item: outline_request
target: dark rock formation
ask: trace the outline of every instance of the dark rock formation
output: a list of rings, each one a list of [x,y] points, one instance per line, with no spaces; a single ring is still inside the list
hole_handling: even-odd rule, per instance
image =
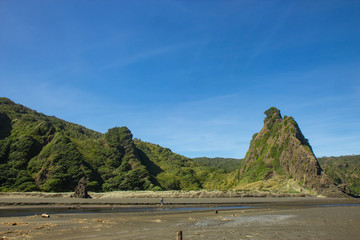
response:
[[[73,196],[71,197],[78,198],[91,198],[91,197],[87,192],[86,187],[86,183],[87,181],[85,177],[82,177],[79,181],[77,187],[75,188],[75,192]]]
[[[266,116],[263,127],[259,133],[254,135],[244,160],[241,165],[240,172],[240,178],[249,182],[253,182],[262,180],[266,180],[280,175],[285,176],[289,179],[293,179],[305,188],[313,189],[319,194],[332,197],[336,197],[347,196],[341,189],[337,187],[321,168],[316,158],[308,141],[303,135],[298,125],[292,117],[282,117],[278,109],[273,107],[265,111]]]

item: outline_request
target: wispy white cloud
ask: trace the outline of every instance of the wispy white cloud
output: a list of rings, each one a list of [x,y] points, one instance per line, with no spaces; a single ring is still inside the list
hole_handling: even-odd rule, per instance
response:
[[[188,15],[200,17],[204,18],[223,18],[228,16],[232,14],[239,14],[239,10],[242,6],[247,4],[247,1],[239,1],[235,0],[235,1],[215,2],[209,2],[205,5],[200,4],[196,1],[184,1],[174,0],[172,1],[162,1],[161,4],[167,4],[171,7]],[[158,2],[160,1],[155,1]]]
[[[181,51],[181,50],[197,43],[193,41],[190,42],[170,44],[166,46],[162,46],[155,48],[142,50],[127,56],[119,56],[119,59],[111,63],[104,67],[104,70],[106,70],[114,68],[122,68],[136,63],[140,61],[147,60],[161,55],[168,54],[175,51]]]
[[[291,14],[293,11],[293,7],[294,6],[290,5],[280,15],[276,16],[278,18],[276,19],[271,19],[276,22],[274,23],[276,24],[271,25],[270,29],[268,29],[267,33],[263,38],[256,42],[255,42],[251,48],[252,52],[248,60],[246,65],[251,66],[256,59],[265,52],[269,51],[269,49],[272,49],[271,44],[275,39],[280,39],[276,36],[283,26],[287,19]],[[268,21],[270,20],[264,17],[263,21]],[[260,21],[258,19],[258,23],[254,26],[259,25]]]

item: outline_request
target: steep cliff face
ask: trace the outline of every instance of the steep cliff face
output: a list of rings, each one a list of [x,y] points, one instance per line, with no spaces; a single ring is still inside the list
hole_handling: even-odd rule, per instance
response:
[[[247,153],[240,169],[240,177],[243,182],[253,182],[275,178],[280,176],[284,179],[292,179],[304,188],[313,189],[319,194],[327,196],[340,196],[344,195],[334,184],[330,178],[323,172],[316,158],[308,141],[303,135],[296,121],[291,117],[282,117],[278,109],[273,107],[265,111],[266,116],[263,127],[259,133],[254,135],[252,139]]]

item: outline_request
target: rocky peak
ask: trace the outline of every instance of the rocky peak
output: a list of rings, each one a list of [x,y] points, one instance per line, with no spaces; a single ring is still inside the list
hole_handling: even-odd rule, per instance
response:
[[[313,189],[320,194],[331,196],[342,195],[341,191],[337,189],[330,179],[322,170],[316,158],[308,141],[304,136],[295,120],[291,117],[285,116],[283,119],[278,108],[273,107],[265,111],[266,116],[263,127],[259,133],[254,135],[252,139],[247,153],[240,169],[240,178],[244,181],[253,182],[272,179],[280,176],[295,180],[303,187]]]
[[[264,112],[266,116],[265,120],[264,118],[264,123],[265,123],[271,120],[277,120],[281,119],[282,121],[281,113],[280,115],[280,110],[274,107],[272,107],[270,108]]]

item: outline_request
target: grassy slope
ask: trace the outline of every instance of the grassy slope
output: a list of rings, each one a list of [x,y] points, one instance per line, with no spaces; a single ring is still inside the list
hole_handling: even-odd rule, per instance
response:
[[[196,158],[193,158],[193,162],[194,161],[202,165],[218,169],[220,169],[224,170],[229,173],[232,172],[236,171],[239,167],[242,161],[242,159],[228,158],[221,158],[219,157],[215,158],[200,157]]]
[[[195,190],[203,188],[206,189],[228,189],[234,186],[233,173],[230,173],[225,170],[199,163],[191,159],[178,154],[174,153],[169,149],[160,147],[159,145],[143,142],[139,140],[134,140],[137,147],[143,154],[147,156],[146,162],[151,163],[151,165],[147,167],[153,175],[164,189],[176,189]]]

